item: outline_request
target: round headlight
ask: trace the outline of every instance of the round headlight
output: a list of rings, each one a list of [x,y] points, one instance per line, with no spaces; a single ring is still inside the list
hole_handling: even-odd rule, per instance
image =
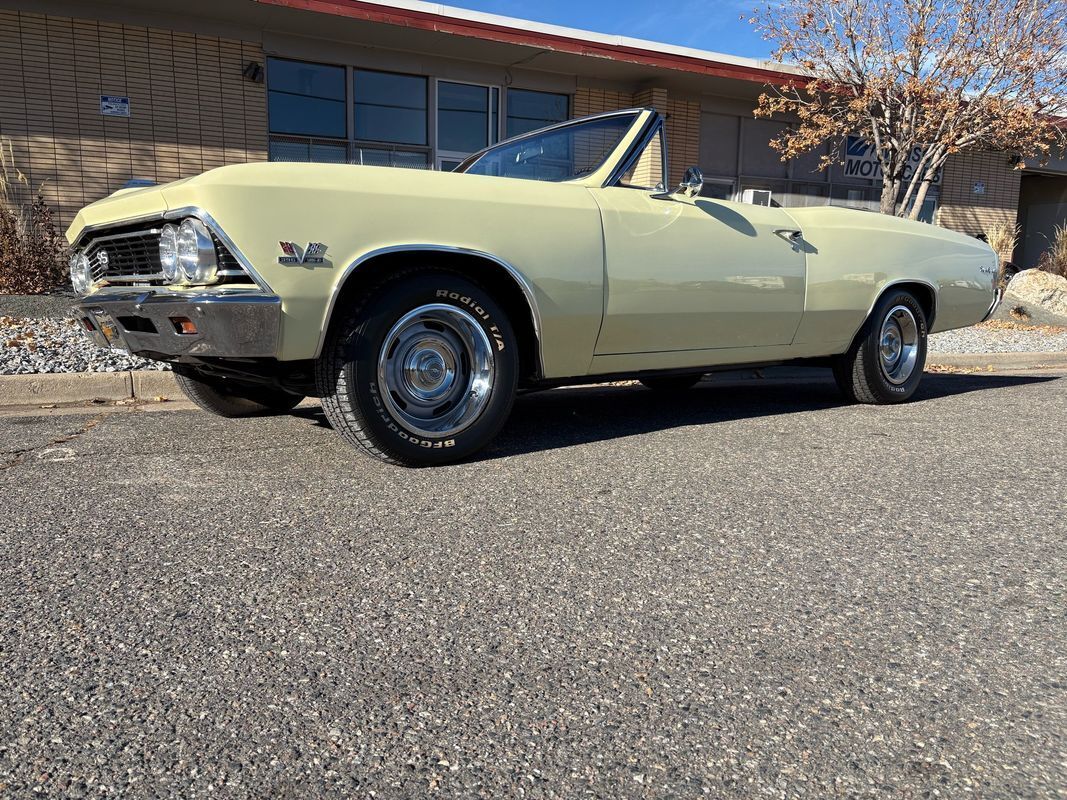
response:
[[[165,280],[169,283],[174,283],[180,280],[183,276],[179,266],[177,245],[178,229],[174,224],[165,224],[161,231],[159,245],[159,256]]]
[[[72,255],[69,261],[70,274],[73,287],[78,294],[84,294],[88,293],[92,283],[91,271],[89,261],[84,252],[78,251]]]
[[[191,283],[202,284],[213,282],[216,276],[217,266],[214,245],[209,232],[203,223],[193,217],[184,220],[178,228],[177,239],[177,253],[179,265],[187,281]]]

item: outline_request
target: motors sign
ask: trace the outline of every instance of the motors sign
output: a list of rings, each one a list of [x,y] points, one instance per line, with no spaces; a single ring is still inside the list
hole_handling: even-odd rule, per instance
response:
[[[846,176],[881,181],[883,177],[882,168],[873,145],[870,141],[862,137],[850,135],[846,137],[844,171]],[[922,151],[921,147],[915,147],[912,151],[907,163],[904,168],[903,180],[909,182],[922,157]],[[932,183],[938,186],[941,182],[941,169],[937,169]]]

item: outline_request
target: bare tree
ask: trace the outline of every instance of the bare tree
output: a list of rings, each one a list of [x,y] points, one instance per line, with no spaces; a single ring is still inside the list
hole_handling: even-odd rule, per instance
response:
[[[766,39],[776,44],[775,59],[798,65],[810,79],[770,88],[759,99],[756,116],[786,115],[796,121],[771,143],[785,158],[798,156],[831,141],[837,154],[847,134],[864,135],[872,142],[883,173],[881,212],[918,215],[930,185],[949,156],[966,150],[993,150],[1014,154],[1020,167],[1024,158],[1046,159],[1067,144],[1067,125],[1061,116],[1067,111],[1067,0],[786,0],[759,8],[751,21]],[[822,169],[840,158],[823,156]]]

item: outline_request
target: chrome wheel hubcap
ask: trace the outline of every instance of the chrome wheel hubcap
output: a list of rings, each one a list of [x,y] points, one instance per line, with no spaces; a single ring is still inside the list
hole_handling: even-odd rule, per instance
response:
[[[378,360],[378,376],[382,399],[388,411],[409,430],[420,434],[438,437],[453,435],[469,427],[485,409],[491,394],[495,372],[495,359],[490,340],[475,319],[464,310],[445,304],[428,304],[415,309],[398,320],[385,337]]]
[[[879,339],[880,366],[883,374],[889,382],[897,385],[905,383],[914,371],[919,351],[919,328],[914,315],[910,309],[901,304],[891,309],[883,321]]]

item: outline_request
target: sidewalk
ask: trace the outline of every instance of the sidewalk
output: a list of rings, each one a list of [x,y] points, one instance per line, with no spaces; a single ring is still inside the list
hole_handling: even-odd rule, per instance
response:
[[[184,399],[172,372],[153,370],[69,373],[46,373],[0,376],[0,407],[11,406],[41,405],[130,400],[152,402],[161,399]]]

